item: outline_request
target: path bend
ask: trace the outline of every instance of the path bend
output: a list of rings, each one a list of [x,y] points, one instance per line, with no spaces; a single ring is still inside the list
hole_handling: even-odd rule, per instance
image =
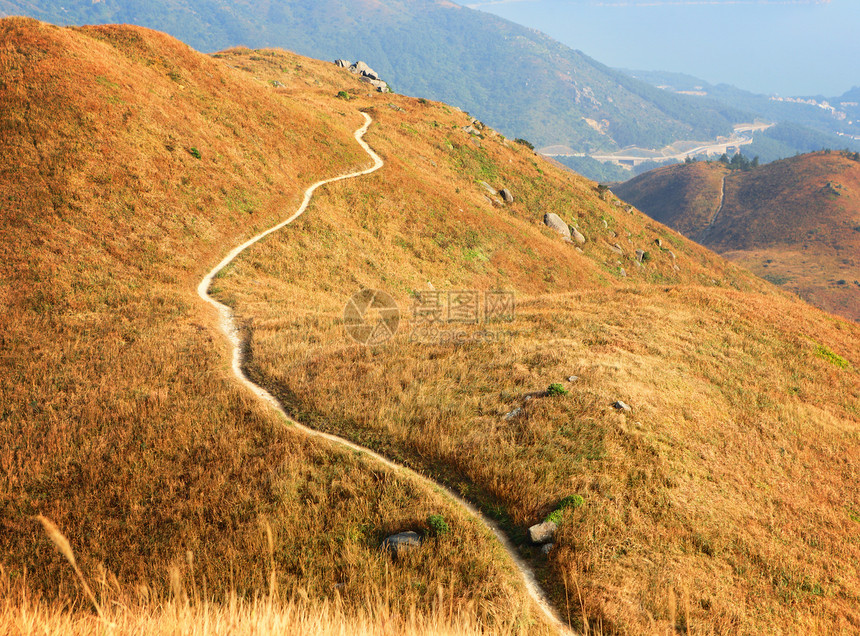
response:
[[[218,311],[221,329],[227,337],[232,347],[232,370],[237,379],[257,397],[282,415],[289,424],[311,437],[321,438],[355,451],[373,459],[394,471],[409,475],[427,485],[440,489],[491,531],[504,548],[518,570],[530,595],[553,625],[563,634],[572,633],[554,609],[538,583],[533,572],[526,562],[517,554],[513,545],[497,523],[451,489],[407,467],[400,465],[373,451],[344,438],[310,428],[293,419],[278,400],[266,390],[252,381],[244,371],[243,342],[231,308],[219,302],[208,294],[213,279],[245,250],[267,236],[287,226],[306,211],[314,193],[321,186],[340,181],[370,174],[381,168],[385,161],[362,139],[373,120],[367,113],[362,113],[366,121],[354,134],[355,139],[373,160],[373,166],[367,169],[319,181],[310,186],[305,192],[302,204],[290,217],[248,240],[232,250],[203,278],[197,288],[198,295]]]

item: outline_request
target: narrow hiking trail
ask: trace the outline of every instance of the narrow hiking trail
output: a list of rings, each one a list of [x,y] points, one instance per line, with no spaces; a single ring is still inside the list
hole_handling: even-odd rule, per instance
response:
[[[492,532],[501,544],[517,568],[530,595],[553,625],[562,633],[568,634],[573,633],[561,619],[540,587],[531,568],[517,553],[514,546],[496,522],[486,516],[473,505],[447,487],[413,470],[400,465],[373,451],[340,437],[312,429],[294,420],[274,396],[248,378],[243,367],[242,339],[232,310],[209,295],[209,289],[215,276],[238,257],[245,250],[267,236],[287,226],[306,211],[314,193],[321,186],[339,181],[367,175],[381,168],[385,163],[362,138],[373,121],[367,113],[362,113],[365,118],[365,124],[354,133],[355,139],[373,160],[374,164],[371,168],[323,180],[312,185],[306,190],[302,204],[293,215],[235,248],[202,279],[197,289],[199,296],[218,310],[220,321],[220,326],[232,346],[232,370],[237,379],[261,400],[267,403],[284,417],[289,425],[312,437],[321,438],[369,457],[392,470],[412,477],[429,486],[440,489]]]
[[[713,226],[717,218],[722,211],[724,206],[725,201],[726,187],[726,183],[727,175],[724,175],[722,178],[720,199],[718,207],[716,211],[710,218],[704,232],[709,231]]]

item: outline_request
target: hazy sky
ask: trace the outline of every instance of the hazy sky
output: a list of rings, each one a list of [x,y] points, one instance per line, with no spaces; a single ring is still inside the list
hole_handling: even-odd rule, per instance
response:
[[[609,66],[635,69],[685,72],[713,83],[724,82],[759,93],[838,96],[860,83],[860,0],[457,0],[462,4],[535,28]]]

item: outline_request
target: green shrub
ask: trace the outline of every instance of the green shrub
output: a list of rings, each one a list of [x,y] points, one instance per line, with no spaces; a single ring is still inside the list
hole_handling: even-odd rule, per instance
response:
[[[828,361],[841,369],[846,369],[850,366],[847,360],[835,353],[827,347],[823,345],[817,345],[816,354],[823,359]]]
[[[193,147],[188,150],[189,154],[190,154],[197,159],[201,159],[202,157],[201,153],[200,152],[196,147]]]
[[[521,138],[517,138],[514,142],[529,148],[530,150],[534,150],[534,145],[530,142],[525,139]]]
[[[346,101],[349,101],[350,97],[348,93],[344,90],[342,90],[337,93],[336,97],[340,99],[342,99]]]
[[[431,535],[436,537],[444,535],[450,532],[450,528],[443,516],[438,514],[428,515],[427,523],[429,527],[429,532]]]
[[[562,384],[558,383],[552,383],[548,388],[546,393],[550,396],[556,396],[567,395],[568,391]]]
[[[550,521],[558,525],[560,524],[567,509],[574,509],[584,505],[584,498],[578,494],[574,494],[566,497],[561,500],[553,511],[546,517],[545,521]]]

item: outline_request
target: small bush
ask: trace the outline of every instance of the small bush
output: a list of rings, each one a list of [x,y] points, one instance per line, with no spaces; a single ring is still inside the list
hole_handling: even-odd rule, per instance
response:
[[[190,154],[197,159],[201,159],[202,157],[201,153],[200,152],[196,147],[193,147],[188,150],[189,154]]]
[[[344,90],[342,90],[337,93],[336,97],[343,100],[348,101],[350,100],[350,95]]]
[[[525,139],[521,138],[517,138],[514,142],[529,148],[530,150],[534,150],[534,146],[532,143]]]
[[[568,391],[562,384],[558,383],[552,383],[548,388],[546,393],[550,396],[556,396],[567,395]]]
[[[435,514],[428,516],[427,523],[429,527],[429,532],[431,535],[436,537],[444,535],[450,532],[450,528],[443,516],[438,514]]]
[[[419,98],[418,101],[418,103],[424,105],[428,103],[428,100],[424,98]]]

